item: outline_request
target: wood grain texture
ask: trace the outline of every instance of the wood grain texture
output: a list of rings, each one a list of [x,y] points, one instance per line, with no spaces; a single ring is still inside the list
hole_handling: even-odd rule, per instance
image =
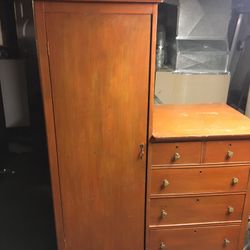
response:
[[[132,5],[128,3],[118,3],[116,4],[111,2],[109,3],[105,3],[101,2],[97,4],[98,3],[94,3],[86,2],[87,3],[73,2],[69,3],[69,2],[54,1],[52,2],[45,2],[44,4],[45,12],[48,13],[66,13],[73,12],[74,14],[75,15],[85,13],[85,15],[96,14],[120,14],[127,15],[132,14],[145,15],[149,14],[152,15],[154,6],[158,6],[157,5],[148,3],[148,4],[133,3],[133,5]]]
[[[149,163],[152,167],[149,171],[150,175],[148,185],[151,191],[148,201],[150,221],[149,229],[148,249],[159,249],[161,240],[165,236],[167,249],[199,249],[221,249],[225,248],[222,237],[224,228],[209,227],[209,236],[202,233],[200,239],[190,235],[192,231],[186,231],[185,227],[202,226],[207,225],[238,224],[237,229],[226,231],[232,239],[226,249],[239,250],[243,249],[247,227],[248,217],[250,213],[249,190],[250,192],[249,173],[250,124],[248,118],[224,104],[200,104],[198,105],[168,105],[154,106],[153,123],[153,131],[149,151],[152,155]],[[173,163],[169,160],[177,151],[182,157]],[[167,211],[166,219],[160,219],[161,209]],[[243,182],[232,185],[232,178],[237,177]],[[228,205],[235,209],[232,214],[227,213]],[[162,185],[165,179],[170,184],[163,190]],[[233,156],[228,158],[228,151],[233,152]],[[179,236],[184,239],[185,244],[178,240]],[[168,227],[172,230],[159,229]],[[200,145],[199,149],[194,145]],[[175,144],[179,148],[174,148]]]
[[[47,142],[48,146],[51,180],[53,195],[53,200],[55,215],[55,220],[57,239],[57,246],[59,250],[65,249],[64,240],[64,234],[62,213],[62,209],[60,183],[59,174],[57,153],[56,138],[54,120],[54,113],[50,80],[49,68],[49,64],[47,50],[46,31],[44,15],[44,6],[43,2],[36,2],[34,5],[34,16],[36,31],[36,41],[38,54],[40,74],[41,85],[43,100],[44,112],[46,127]]]
[[[227,141],[212,141],[206,142],[204,153],[204,163],[217,163],[215,164],[222,163],[243,162],[250,162],[250,156],[249,152],[250,146],[250,140],[231,140]],[[229,151],[233,152],[233,156],[230,158],[227,157],[228,150]]]
[[[240,167],[221,167],[209,168],[203,167],[197,168],[175,169],[155,169],[151,171],[152,176],[151,187],[151,196],[154,195],[184,194],[193,193],[206,193],[225,192],[229,192],[246,191],[248,182],[249,167]],[[164,180],[166,180],[170,183],[164,188],[163,184]],[[233,178],[237,178],[239,182],[234,184],[233,182]]]
[[[174,143],[158,143],[152,144],[152,164],[153,166],[160,165],[169,165],[190,164],[200,164],[201,162],[202,149],[201,146],[202,146],[201,142],[178,142]],[[181,158],[176,160],[175,159],[174,157],[177,152]]]
[[[110,250],[115,249],[127,250],[134,249],[144,249],[145,203],[146,151],[143,159],[139,159],[140,143],[147,144],[147,136],[150,46],[151,38],[151,15],[125,14],[137,6],[127,5],[122,14],[87,14],[83,11],[82,15],[75,14],[70,7],[67,13],[46,13],[47,34],[49,45],[51,80],[55,118],[59,167],[66,246],[69,250],[94,249]],[[108,12],[108,6],[102,5],[96,5],[97,9],[103,8]]]
[[[149,99],[149,105],[148,126],[148,133],[147,156],[148,154],[147,161],[147,173],[146,192],[145,209],[146,207],[145,226],[145,249],[148,249],[149,239],[149,235],[148,237],[149,232],[150,210],[150,206],[148,206],[148,203],[150,195],[150,191],[151,173],[152,149],[150,141],[152,133],[153,114],[154,97],[155,75],[156,53],[156,40],[158,12],[158,6],[154,5],[153,13],[152,18],[151,44],[150,65],[151,65],[150,72],[150,87],[149,92],[150,90]]]
[[[221,250],[236,250],[239,238],[239,234],[240,228],[238,224],[233,226],[207,227],[193,227],[189,228],[173,229],[169,230],[167,229],[155,230],[151,230],[149,234],[150,236],[150,245],[149,250],[159,250],[162,242],[167,246],[167,250]],[[227,239],[231,242],[226,247],[224,243],[225,239]]]
[[[150,204],[151,209],[150,212],[150,226],[169,225],[179,224],[181,225],[193,223],[202,223],[230,221],[241,222],[245,195],[239,194],[241,195],[228,195],[206,196],[189,197],[171,198],[151,199]],[[164,210],[167,212],[167,216],[162,219],[161,216],[161,211]],[[229,214],[228,209],[229,206],[233,207],[234,209],[233,213]]]
[[[155,141],[184,140],[190,140],[211,139],[227,137],[245,137],[250,138],[250,119],[232,108],[224,104],[195,104],[193,105],[155,105],[153,113],[153,128],[152,139]]]

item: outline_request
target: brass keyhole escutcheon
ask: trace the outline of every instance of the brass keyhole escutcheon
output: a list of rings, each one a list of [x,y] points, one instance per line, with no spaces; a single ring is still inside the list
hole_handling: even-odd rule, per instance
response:
[[[141,144],[139,145],[140,149],[139,158],[142,159],[143,159],[144,155],[145,155],[144,144]]]

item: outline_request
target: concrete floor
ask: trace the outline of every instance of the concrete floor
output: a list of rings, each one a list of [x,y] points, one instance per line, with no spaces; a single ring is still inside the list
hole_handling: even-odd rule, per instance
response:
[[[47,159],[45,155],[32,152],[27,153],[13,154],[8,155],[3,161],[1,159],[0,171],[6,170],[7,174],[0,174],[0,250],[56,250],[56,243],[53,212]],[[12,170],[16,173],[11,174]]]

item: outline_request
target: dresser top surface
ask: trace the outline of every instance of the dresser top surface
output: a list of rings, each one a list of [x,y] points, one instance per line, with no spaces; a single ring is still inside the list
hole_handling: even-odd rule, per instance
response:
[[[153,134],[152,139],[156,141],[180,140],[206,139],[227,138],[235,137],[250,138],[250,119],[232,108],[225,104],[195,104],[191,105],[155,105],[153,112]]]

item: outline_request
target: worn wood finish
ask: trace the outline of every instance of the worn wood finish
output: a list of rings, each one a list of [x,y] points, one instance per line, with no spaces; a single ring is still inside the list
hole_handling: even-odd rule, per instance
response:
[[[193,227],[189,228],[173,229],[170,230],[166,229],[156,230],[151,230],[149,234],[150,236],[150,245],[149,250],[159,250],[161,243],[165,244],[167,250],[222,250],[236,250],[237,248],[239,237],[240,228],[238,224],[233,226],[207,227]],[[226,239],[230,241],[230,242],[226,247],[225,242]]]
[[[54,206],[56,227],[57,241],[57,245],[59,250],[65,249],[64,240],[64,234],[62,213],[62,209],[61,196],[59,174],[56,141],[56,137],[54,121],[54,113],[52,95],[50,82],[49,65],[47,50],[46,34],[46,30],[44,16],[44,2],[34,2],[34,11],[35,13],[34,17],[35,21],[37,45],[39,64],[41,85],[43,100],[44,111],[46,126],[47,141],[49,154],[49,159],[51,179],[53,195],[53,202]]]
[[[201,142],[181,142],[179,143],[157,143],[152,145],[152,165],[169,165],[178,164],[200,164],[201,160]],[[175,154],[177,153],[178,154],[180,158],[179,159],[175,159]]]
[[[35,11],[40,65],[48,139],[59,249],[76,250],[80,249],[127,250],[159,249],[162,238],[167,241],[167,249],[177,250],[182,249],[224,249],[224,240],[228,235],[230,242],[226,249],[235,250],[242,250],[245,231],[250,208],[249,195],[250,185],[248,181],[249,168],[247,164],[250,160],[246,148],[250,147],[247,141],[250,137],[250,125],[249,120],[224,104],[200,105],[153,106],[155,53],[157,12],[156,0],[135,0],[132,5],[129,0],[94,1],[74,0],[48,1],[35,1]],[[224,157],[229,148],[234,150],[234,156],[229,160]],[[159,185],[166,177],[170,183],[163,191]],[[144,157],[140,160],[140,144],[144,144]],[[161,209],[166,209],[167,215],[165,219],[160,219]],[[237,177],[240,181],[235,185],[231,185],[232,177]],[[227,213],[229,205],[235,209],[232,214]],[[172,160],[175,153],[180,154],[180,159]],[[145,195],[147,199],[146,216],[145,213]],[[162,143],[146,145],[151,141]],[[229,226],[203,226],[208,224]]]
[[[147,175],[146,190],[145,209],[146,207],[145,226],[145,249],[148,249],[148,244],[149,238],[148,234],[149,232],[148,230],[150,222],[150,216],[149,218],[150,210],[150,206],[147,205],[149,200],[150,194],[150,187],[149,183],[151,182],[151,173],[150,175],[151,169],[152,155],[151,138],[153,128],[152,123],[153,114],[154,98],[155,76],[156,53],[156,37],[157,27],[158,6],[156,4],[154,7],[152,18],[152,34],[153,34],[151,38],[152,39],[151,44],[151,57],[150,59],[151,63],[150,76],[150,84],[149,101],[149,105],[148,126],[148,131],[147,156],[148,154],[147,161]]]
[[[147,15],[152,15],[153,10],[154,6],[153,4],[138,4],[134,3],[134,7],[128,7],[132,5],[131,4],[121,3],[116,4],[112,3],[99,3],[99,4],[87,2],[85,3],[81,3],[73,2],[75,3],[53,2],[45,3],[47,2],[44,3],[45,12],[48,13],[65,13],[74,12],[74,15],[81,14],[84,12],[89,15],[90,14],[120,14],[127,15],[134,14]]]
[[[152,140],[157,141],[186,140],[215,139],[214,138],[220,139],[223,137],[245,137],[250,138],[250,119],[225,104],[194,104],[192,105],[155,105],[154,107]]]
[[[151,115],[148,109],[152,105],[154,77],[157,9],[156,1],[134,1],[135,3],[110,3],[105,3],[74,1],[35,1],[35,14],[37,33],[38,47],[48,138],[58,240],[58,248],[71,250],[92,249],[119,249],[123,250],[138,249],[144,250],[145,214],[147,141],[148,135],[148,122]],[[144,157],[140,158],[140,144],[144,144]]]
[[[212,168],[200,167],[200,168],[172,169],[155,169],[151,171],[152,178],[150,191],[151,195],[164,195],[177,194],[200,193],[228,192],[246,191],[247,190],[249,167],[229,167],[225,168],[219,167]],[[233,182],[237,179],[238,183]]]
[[[69,9],[67,13],[46,13],[47,37],[49,44],[49,54],[57,143],[65,236],[67,249],[118,249],[130,250],[132,245],[135,249],[144,249],[144,217],[146,165],[146,153],[142,159],[139,158],[140,144],[146,145],[149,77],[149,63],[151,24],[151,15],[126,15],[126,11],[137,7],[128,5],[123,14],[108,14],[108,7],[104,5],[96,5],[96,9],[105,9],[107,15],[94,14],[86,15],[82,5],[82,15],[77,15]],[[60,32],[57,27],[62,27]]]
[[[229,227],[231,242],[225,249],[242,250],[244,246],[250,208],[249,196],[250,190],[249,173],[250,123],[248,118],[224,104],[204,104],[199,105],[154,105],[153,128],[149,153],[153,154],[150,163],[148,188],[150,188],[150,194],[148,200],[150,223],[148,227],[148,249],[160,249],[160,244],[163,238],[167,239],[166,245],[169,250],[188,249],[192,250],[199,249],[224,249],[222,237],[224,228],[210,225],[231,225],[238,224],[237,229],[231,230]],[[169,156],[177,152],[182,157],[173,164],[166,160],[166,145],[180,145],[185,148],[184,152],[188,152],[187,156],[173,148]],[[207,224],[210,229],[199,238],[191,235],[192,228],[201,226],[203,230]],[[183,160],[185,155],[191,159],[200,156],[200,161]],[[161,218],[162,209],[167,213],[165,218]],[[232,213],[228,213],[228,207],[233,207]],[[201,145],[199,149],[194,150],[194,145]],[[238,178],[233,185],[233,178]],[[184,241],[178,241],[180,237]]]
[[[230,221],[236,221],[240,222],[242,218],[242,212],[244,203],[245,195],[239,194],[241,195],[226,195],[208,196],[186,197],[175,198],[153,199],[150,202],[150,226],[164,225],[181,224],[198,223],[202,223]],[[166,218],[161,218],[161,211],[163,210],[167,212]],[[231,214],[228,211],[228,207],[232,207],[234,210]]]
[[[242,141],[235,140],[232,140],[228,141],[212,141],[206,142],[204,154],[204,162],[207,163],[223,163],[242,162],[250,162],[250,155],[249,151],[250,147],[250,140],[240,140]],[[232,157],[228,158],[228,153],[230,151],[233,153]]]

